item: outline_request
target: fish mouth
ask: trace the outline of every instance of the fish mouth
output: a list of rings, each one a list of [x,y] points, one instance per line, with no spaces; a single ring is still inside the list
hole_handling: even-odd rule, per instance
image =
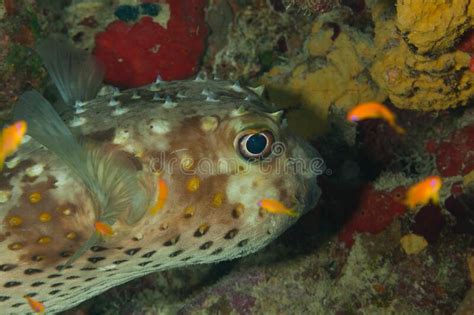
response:
[[[300,210],[301,216],[315,207],[321,195],[321,191],[317,183],[317,177],[325,173],[326,167],[324,161],[317,150],[308,142],[296,136],[290,135],[289,137],[290,143],[294,144],[293,156],[291,157],[303,161],[303,167],[299,175],[300,181],[298,189],[296,193],[296,198],[298,201],[298,207]]]

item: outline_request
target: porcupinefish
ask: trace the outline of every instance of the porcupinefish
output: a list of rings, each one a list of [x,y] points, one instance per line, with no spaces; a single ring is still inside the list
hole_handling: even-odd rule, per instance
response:
[[[319,155],[309,144],[288,132],[282,112],[275,109],[250,89],[233,82],[220,80],[207,80],[200,76],[193,80],[164,82],[159,79],[151,85],[129,90],[100,89],[103,72],[93,57],[62,42],[48,40],[39,45],[38,50],[66,106],[54,108],[39,92],[29,91],[22,95],[13,110],[14,121],[25,120],[28,125],[28,131],[18,151],[7,159],[0,175],[0,275],[0,314],[23,314],[31,312],[28,296],[44,306],[48,314],[65,310],[110,288],[151,272],[194,264],[217,262],[247,255],[260,249],[278,236],[316,203],[320,194],[315,178],[323,167]],[[281,211],[267,211],[258,205],[273,199],[280,209],[291,209],[291,216]]]

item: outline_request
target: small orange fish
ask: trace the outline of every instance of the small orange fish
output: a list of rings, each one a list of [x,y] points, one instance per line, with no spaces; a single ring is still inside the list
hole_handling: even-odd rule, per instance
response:
[[[349,111],[346,118],[350,121],[355,122],[362,120],[371,119],[382,119],[386,121],[395,131],[403,135],[406,131],[395,122],[396,118],[394,113],[388,109],[385,105],[377,102],[365,102],[367,103],[362,103],[356,106]]]
[[[407,192],[405,202],[404,200],[405,205],[411,209],[415,208],[418,205],[423,205],[428,204],[431,200],[435,205],[439,205],[439,192],[441,188],[442,184],[442,179],[438,176],[430,176],[414,185],[409,188]]]
[[[0,170],[2,170],[5,159],[12,154],[17,150],[26,132],[27,128],[27,124],[24,120],[20,120],[11,125],[8,126],[3,129],[0,136]]]
[[[96,221],[95,224],[95,228],[98,233],[105,236],[111,236],[114,234],[111,226],[105,223],[98,221]]]
[[[28,302],[32,310],[37,313],[43,314],[45,310],[45,308],[44,304],[28,296],[24,296],[24,297]]]
[[[293,210],[288,208],[280,202],[276,200],[270,199],[262,199],[262,200],[258,202],[258,206],[267,211],[271,213],[278,214],[285,214],[289,216],[294,217],[298,216],[297,212]]]
[[[163,208],[163,207],[168,195],[168,188],[164,179],[160,178],[157,189],[158,196],[157,201],[153,208],[150,211],[152,215],[155,215],[159,210]]]

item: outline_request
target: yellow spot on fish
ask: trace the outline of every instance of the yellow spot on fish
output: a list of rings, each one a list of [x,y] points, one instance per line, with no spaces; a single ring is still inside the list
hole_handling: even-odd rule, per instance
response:
[[[47,212],[42,212],[39,216],[39,220],[42,222],[49,222],[51,220],[52,216]]]
[[[73,240],[76,239],[77,235],[75,232],[70,232],[66,234],[66,238],[69,240]]]
[[[201,129],[206,132],[211,132],[216,130],[218,125],[218,120],[216,117],[210,116],[206,116],[201,119]]]
[[[8,221],[9,225],[13,227],[21,225],[23,221],[21,217],[17,216],[13,216],[8,219]]]
[[[31,193],[28,198],[29,198],[30,203],[34,204],[40,202],[42,198],[41,194],[38,192],[33,192],[35,193]]]
[[[191,218],[193,215],[194,217],[195,209],[193,206],[189,206],[184,209],[184,217],[187,218]]]
[[[49,244],[51,241],[52,240],[51,237],[47,236],[43,236],[38,239],[37,243],[42,245]]]
[[[204,223],[205,224],[201,224],[198,228],[195,234],[195,236],[201,236],[205,234],[209,229],[210,228],[208,224]]]
[[[159,227],[160,230],[163,231],[168,229],[169,225],[168,223],[161,223]]]
[[[224,194],[221,192],[215,194],[212,200],[212,205],[215,207],[220,207],[222,205],[224,198]]]
[[[62,214],[68,216],[72,214],[72,212],[70,208],[65,208],[60,210]]]
[[[32,259],[34,261],[38,262],[44,260],[45,256],[41,255],[35,255],[37,256],[33,256]]]
[[[7,247],[11,250],[18,250],[23,248],[25,246],[21,243],[13,243],[11,244]]]
[[[258,206],[262,209],[268,212],[276,214],[284,214],[293,217],[299,216],[297,212],[287,207],[279,201],[271,199],[262,199],[262,200],[258,202]]]
[[[10,199],[12,194],[11,191],[5,190],[0,190],[0,203],[5,203]]]
[[[198,190],[200,186],[200,179],[197,177],[195,176],[188,180],[187,184],[187,188],[190,192],[194,192]]]

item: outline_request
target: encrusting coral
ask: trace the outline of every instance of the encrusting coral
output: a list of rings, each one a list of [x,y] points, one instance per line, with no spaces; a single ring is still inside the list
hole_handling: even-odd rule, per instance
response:
[[[289,107],[301,103],[301,108],[307,110],[300,115],[305,116],[309,113],[312,117],[312,122],[300,128],[305,130],[307,136],[325,131],[329,106],[334,105],[346,109],[359,102],[370,100],[382,101],[387,97],[373,82],[366,70],[375,56],[375,52],[372,40],[369,35],[341,22],[348,11],[335,11],[322,16],[314,22],[312,29],[299,58],[289,65],[275,66],[268,73],[262,77],[261,82],[267,86],[270,98],[284,107]]]
[[[395,107],[427,111],[447,109],[465,105],[474,95],[474,73],[469,70],[470,57],[467,53],[457,50],[455,46],[463,34],[472,24],[474,13],[474,2],[466,0],[446,1],[399,0],[396,4],[396,13],[392,6],[388,6],[384,3],[374,2],[371,8],[375,27],[375,48],[378,54],[370,70],[373,78],[387,95]]]

